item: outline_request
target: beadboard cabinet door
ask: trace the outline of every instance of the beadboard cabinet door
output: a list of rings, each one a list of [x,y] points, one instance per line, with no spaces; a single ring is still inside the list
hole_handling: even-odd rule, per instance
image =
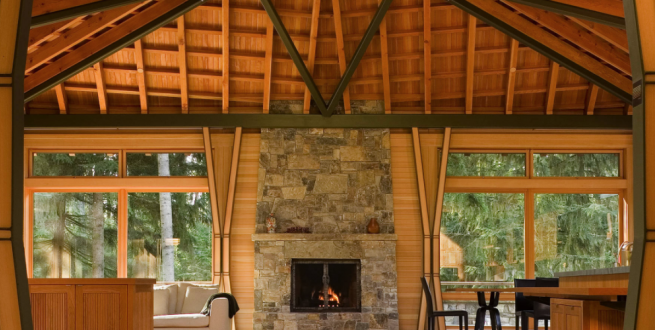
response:
[[[34,329],[63,330],[75,330],[75,298],[75,285],[39,285],[37,286],[30,286],[30,293],[32,316]]]
[[[127,295],[127,286],[123,285],[78,285],[76,289],[76,318],[77,322],[76,326],[76,330],[116,330],[127,329]]]

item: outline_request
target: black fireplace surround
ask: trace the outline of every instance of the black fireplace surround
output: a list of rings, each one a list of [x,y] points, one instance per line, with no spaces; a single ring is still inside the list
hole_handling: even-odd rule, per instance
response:
[[[291,270],[291,291],[290,312],[340,312],[361,312],[361,262],[357,259],[292,259]]]

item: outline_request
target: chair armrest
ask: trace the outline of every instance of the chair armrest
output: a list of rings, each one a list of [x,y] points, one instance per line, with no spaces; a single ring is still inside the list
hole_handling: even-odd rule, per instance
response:
[[[210,307],[210,314],[209,329],[214,330],[231,330],[232,319],[229,318],[229,303],[227,298],[219,298],[213,300]]]

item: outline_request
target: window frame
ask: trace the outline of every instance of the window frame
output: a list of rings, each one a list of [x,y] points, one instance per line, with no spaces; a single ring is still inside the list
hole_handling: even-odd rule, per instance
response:
[[[173,176],[169,177],[151,176],[127,176],[127,153],[203,153],[208,158],[214,156],[216,148],[212,148],[212,155],[208,155],[204,143],[203,135],[199,134],[71,134],[67,134],[57,141],[57,146],[50,148],[49,143],[44,143],[43,138],[52,134],[35,134],[36,140],[25,144],[24,198],[24,241],[28,278],[33,278],[33,247],[34,193],[45,192],[75,192],[84,193],[89,192],[118,193],[117,225],[118,229],[117,264],[117,278],[127,278],[128,216],[128,194],[134,192],[157,192],[185,193],[202,192],[211,194],[209,183],[211,175],[205,176]],[[112,153],[118,155],[118,176],[93,177],[55,176],[46,177],[33,175],[33,157],[34,153]],[[215,222],[212,226],[212,269],[215,269],[216,258],[221,255],[215,250],[221,246],[215,241],[217,224]],[[98,141],[95,139],[109,140],[106,147],[89,147]]]

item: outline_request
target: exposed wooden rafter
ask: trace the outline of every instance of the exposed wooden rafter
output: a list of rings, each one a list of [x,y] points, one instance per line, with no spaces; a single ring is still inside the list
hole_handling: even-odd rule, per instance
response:
[[[514,93],[516,81],[516,75],[518,56],[519,43],[516,39],[511,39],[510,44],[509,58],[508,75],[507,91],[506,95],[505,114],[512,114],[514,98]]]
[[[185,27],[184,16],[182,16],[177,19],[177,42],[179,51],[178,55],[179,77],[179,81],[181,96],[181,109],[182,113],[189,113],[189,97],[187,67],[186,40]]]
[[[466,114],[472,114],[473,110],[473,104],[474,82],[475,78],[474,74],[475,58],[475,48],[477,20],[473,15],[468,15],[469,19],[468,21],[467,40],[466,67],[466,86],[465,90],[466,94],[465,102],[466,106]]]
[[[431,113],[432,94],[431,96],[432,88],[432,65],[431,42],[432,38],[431,27],[431,5],[430,0],[423,0],[423,14],[424,12],[423,21],[424,26],[423,37],[424,59],[424,90],[425,96],[424,100],[425,112],[427,114]]]
[[[581,8],[602,13],[614,16],[621,17],[625,17],[623,5],[622,1],[610,0],[552,0],[552,1]]]
[[[229,25],[230,19],[229,0],[222,0],[222,12],[221,10],[222,18],[222,55],[223,72],[222,93],[223,97],[222,106],[222,113],[229,113],[229,106],[230,78],[229,74],[230,64],[230,50]]]
[[[137,40],[134,45],[135,45],[135,58],[137,70],[137,82],[139,91],[140,105],[142,114],[148,114],[148,100],[147,95],[146,76],[144,60],[143,51],[143,45],[141,40]]]
[[[507,1],[506,3],[510,6],[526,16],[544,26],[579,47],[608,63],[620,71],[627,75],[631,75],[630,65],[630,61],[627,53],[616,48],[608,42],[602,39],[583,28],[560,15],[536,8],[523,5]]]
[[[94,65],[94,72],[99,102],[100,112],[102,114],[106,114],[108,109],[107,94],[104,78],[103,66],[102,62],[99,62]]]
[[[144,5],[143,4],[117,8],[109,11],[100,13],[84,21],[79,25],[61,34],[62,35],[38,48],[35,52],[29,54],[26,60],[26,72],[29,72],[51,60],[55,57],[70,49],[79,43],[84,41],[111,25],[131,14],[134,10]]]
[[[548,88],[546,100],[546,114],[551,115],[553,114],[554,103],[557,90],[557,84],[559,77],[559,64],[551,60],[548,82]]]
[[[66,93],[63,87],[63,84],[60,84],[55,87],[55,90],[59,107],[60,114],[68,114],[68,102]]]
[[[593,115],[597,99],[599,89],[597,85],[589,84],[591,85],[588,91],[587,92],[585,104],[585,114],[588,115]]]
[[[341,76],[345,73],[347,65],[347,61],[345,53],[344,37],[343,33],[341,12],[340,5],[340,0],[332,0],[335,30],[336,35],[337,51],[339,62],[339,68]],[[346,114],[350,114],[351,112],[350,92],[347,86],[343,94],[344,109]]]
[[[311,22],[310,32],[309,39],[309,51],[307,64],[307,68],[313,76],[315,63],[316,54],[317,38],[319,22],[320,6],[321,0],[313,0]],[[303,113],[308,114],[310,109],[311,101],[311,94],[309,88],[305,88],[304,100],[303,109]]]
[[[388,37],[387,25],[385,17],[382,21],[379,28],[380,34],[380,39],[382,76],[383,89],[384,97],[385,111],[386,115],[391,113],[391,90],[390,83],[389,60]],[[382,0],[378,0],[378,4],[380,4]]]
[[[269,113],[271,96],[272,74],[273,53],[274,33],[274,26],[269,17],[266,24],[265,50],[264,65],[264,75],[263,108],[263,113]]]
[[[572,17],[567,17],[571,20],[584,27],[591,32],[610,43],[614,46],[627,53],[629,52],[628,41],[626,31],[621,29],[604,25],[598,23]]]

